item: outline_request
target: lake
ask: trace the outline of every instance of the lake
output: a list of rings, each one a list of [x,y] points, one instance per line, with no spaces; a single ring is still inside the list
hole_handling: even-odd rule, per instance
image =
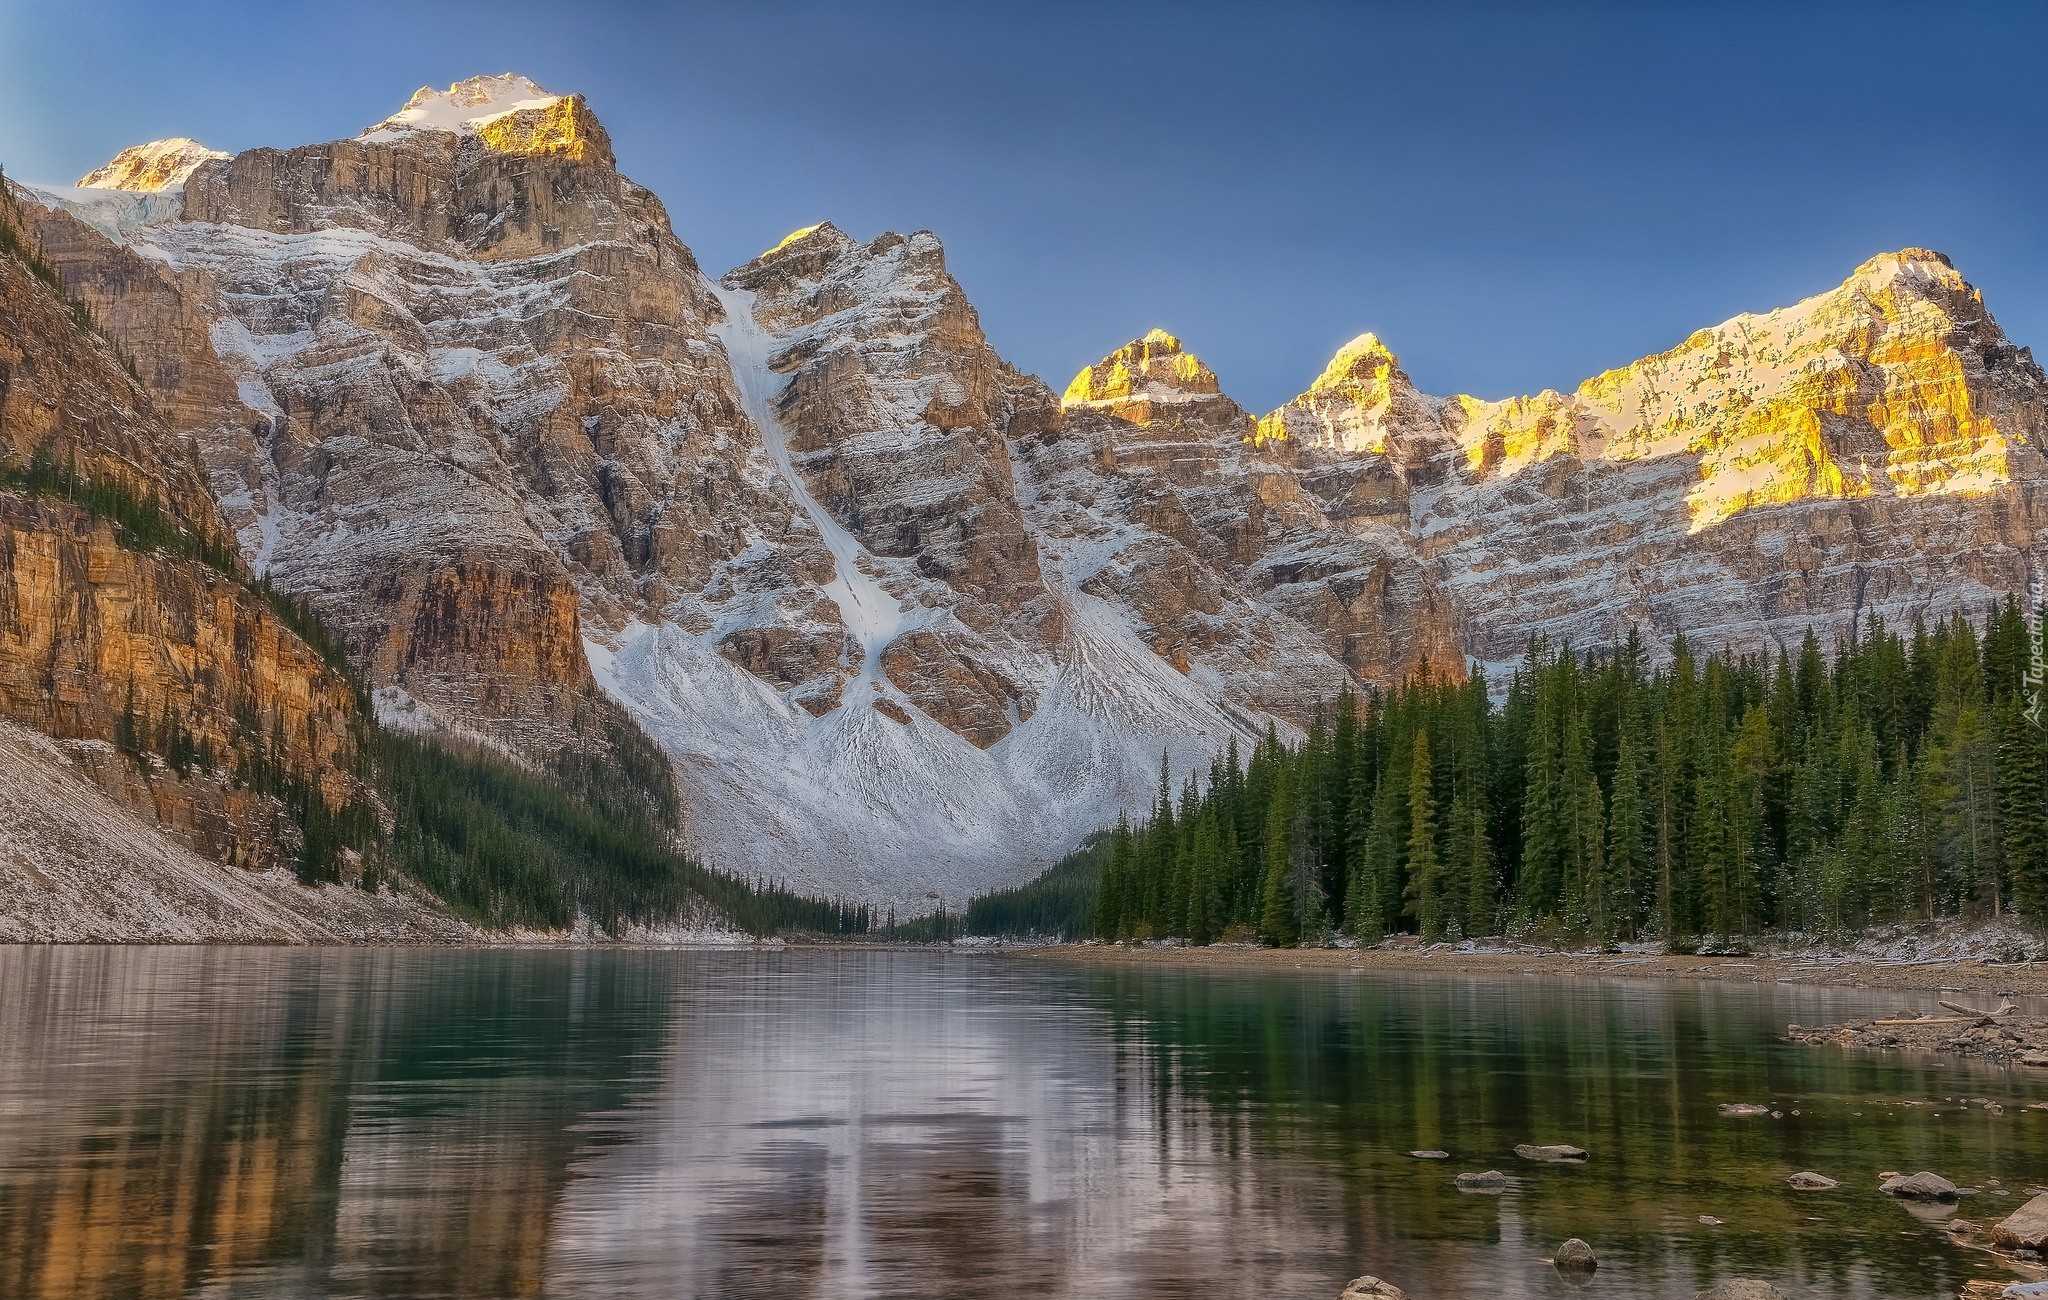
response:
[[[1769,1276],[1796,1297],[1950,1296],[1968,1278],[2011,1276],[1875,1191],[1879,1171],[1931,1169],[1986,1191],[1937,1216],[1996,1220],[2048,1171],[2048,1082],[2015,1070],[1779,1044],[1782,1026],[1933,1003],[1935,995],[1757,986],[1098,967],[985,955],[831,949],[754,952],[0,948],[0,1297],[717,1297],[1176,1296],[1334,1299],[1349,1277],[1376,1272],[1418,1297],[1688,1297],[1720,1276]],[[1603,1263],[1589,1284],[1562,1279],[1545,1261],[1572,1234],[1590,1240]],[[1531,1164],[1512,1154],[1519,1142],[1576,1144],[1592,1151],[1583,1166]],[[1458,1193],[1454,1174],[1491,1168],[1511,1177],[1502,1194]],[[1782,1180],[1806,1168],[1843,1180],[1836,1192],[1794,1193]],[[1724,1119],[1719,1102],[1773,1104],[1784,1118]],[[1445,1148],[1449,1162],[1412,1160],[1414,1148]]]

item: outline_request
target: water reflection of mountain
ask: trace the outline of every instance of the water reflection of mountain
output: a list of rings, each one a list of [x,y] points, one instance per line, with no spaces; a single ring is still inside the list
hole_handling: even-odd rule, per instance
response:
[[[818,954],[799,967],[769,960],[727,973],[718,1000],[683,1003],[669,1035],[668,1084],[613,1121],[636,1138],[583,1165],[560,1214],[553,1296],[586,1296],[1309,1295],[1334,1294],[1346,1264],[1322,1238],[1327,1228],[1266,1197],[1269,1181],[1211,1144],[1224,1127],[1201,1115],[1163,1116],[1150,1100],[1143,1071],[1122,1066],[1103,1014],[1079,994],[1078,976],[1034,963],[898,954]]]
[[[2048,1166],[2048,1116],[1941,1099],[2043,1095],[2048,1086],[1997,1072],[1776,1045],[1773,1023],[1866,1009],[1805,1002],[1787,990],[1357,978],[1320,972],[1250,978],[921,954],[836,951],[753,954],[0,949],[0,1295],[11,1297],[582,1297],[1329,1296],[1359,1271],[1394,1276],[1414,1297],[1562,1295],[1544,1257],[1567,1235],[1591,1237],[1604,1258],[1596,1289],[1613,1297],[1687,1296],[1718,1274],[1767,1274],[1833,1298],[1949,1293],[1990,1261],[1965,1255],[1870,1190],[1879,1167],[1937,1167],[1965,1182],[2023,1184]],[[1572,1141],[1595,1153],[1583,1168],[1519,1163],[1513,1144]],[[1492,1165],[1514,1176],[1501,1197],[1459,1195],[1452,1174]],[[1799,1115],[1731,1122],[1713,1111],[1724,1100],[1767,1100]],[[1804,1166],[1844,1179],[1840,1194],[1798,1195],[1781,1180]],[[1423,1146],[1453,1151],[1449,1165],[1408,1159]]]
[[[542,1292],[552,1221],[586,1115],[624,1105],[662,1031],[646,1008],[664,1006],[681,971],[671,963],[582,955],[222,949],[0,949],[0,1043],[0,1296],[21,1297],[240,1295],[525,1296]]]

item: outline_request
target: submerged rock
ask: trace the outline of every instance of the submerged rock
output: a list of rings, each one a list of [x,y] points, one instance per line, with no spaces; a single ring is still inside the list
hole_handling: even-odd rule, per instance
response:
[[[1597,1259],[1590,1245],[1581,1239],[1574,1237],[1566,1241],[1559,1247],[1552,1260],[1555,1267],[1561,1270],[1594,1271],[1597,1267]]]
[[[1581,1148],[1565,1144],[1547,1145],[1517,1144],[1514,1152],[1523,1159],[1542,1162],[1579,1162],[1588,1159],[1588,1152]]]
[[[1736,1278],[1724,1281],[1709,1289],[1696,1292],[1695,1300],[1785,1300],[1783,1294],[1774,1285],[1759,1279]]]
[[[1901,1199],[1948,1202],[1958,1198],[1957,1185],[1942,1177],[1926,1170],[1910,1175],[1896,1175],[1888,1178],[1880,1185],[1880,1191]]]
[[[2039,1251],[2048,1246],[2048,1192],[2036,1196],[1993,1228],[1992,1237],[1994,1244],[2007,1249],[2027,1249]]]
[[[1449,1153],[1443,1150],[1429,1149],[1427,1150],[1416,1150],[1408,1152],[1411,1157],[1423,1160],[1441,1160],[1449,1158]]]
[[[1405,1300],[1405,1292],[1392,1284],[1374,1276],[1366,1275],[1353,1280],[1341,1294],[1340,1300]]]
[[[1756,1117],[1768,1114],[1770,1110],[1766,1106],[1750,1103],[1728,1103],[1718,1106],[1718,1112],[1725,1117]]]
[[[1505,1174],[1495,1170],[1480,1172],[1470,1172],[1458,1174],[1455,1185],[1462,1191],[1496,1191],[1505,1188],[1507,1181]]]
[[[1839,1186],[1839,1181],[1811,1171],[1802,1171],[1792,1175],[1786,1180],[1791,1187],[1800,1190],[1830,1190]]]

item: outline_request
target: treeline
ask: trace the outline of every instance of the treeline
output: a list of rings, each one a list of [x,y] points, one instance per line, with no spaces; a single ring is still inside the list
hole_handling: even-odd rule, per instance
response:
[[[1094,900],[1059,928],[1110,938],[1254,939],[1281,946],[1409,932],[1434,940],[1509,933],[1602,945],[1659,937],[1676,948],[1735,947],[1766,929],[1837,935],[1888,921],[2015,914],[2048,923],[2048,735],[2040,724],[2039,635],[2011,600],[1976,627],[1961,616],[1902,635],[1873,620],[1865,636],[1827,655],[1810,633],[1796,655],[1698,658],[1680,637],[1666,666],[1649,672],[1639,638],[1599,656],[1534,641],[1497,708],[1482,673],[1462,683],[1423,676],[1379,698],[1343,701],[1295,747],[1270,734],[1243,762],[1235,747],[1176,792],[1165,778],[1149,819],[1116,830],[1047,877],[1095,868]],[[990,902],[992,920],[1080,896],[1070,884],[1043,890],[1034,881],[1021,898]]]
[[[377,784],[391,806],[394,825],[380,858],[428,888],[458,913],[488,927],[567,928],[580,916],[613,933],[630,925],[723,918],[758,937],[791,931],[830,936],[866,934],[874,920],[866,906],[810,897],[703,868],[673,846],[671,834],[634,812],[626,799],[597,806],[561,782],[480,750],[455,750],[407,733],[380,729],[375,746]]]

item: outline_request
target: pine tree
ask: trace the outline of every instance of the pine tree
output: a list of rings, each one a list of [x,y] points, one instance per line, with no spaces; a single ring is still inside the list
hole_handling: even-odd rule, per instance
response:
[[[1645,797],[1639,741],[1636,736],[1637,724],[1632,717],[1624,721],[1609,802],[1606,864],[1616,911],[1614,933],[1632,939],[1639,933],[1649,890],[1649,868],[1645,831]]]
[[[2044,785],[2043,731],[2028,721],[2018,697],[2007,699],[2001,711],[1998,753],[1998,805],[2004,863],[2017,911],[2036,921],[2048,921],[2048,785]]]
[[[1294,812],[1289,774],[1282,772],[1275,785],[1267,818],[1264,859],[1264,879],[1259,929],[1261,937],[1270,947],[1296,946],[1300,938],[1292,847]]]
[[[1449,906],[1445,898],[1443,865],[1437,843],[1434,780],[1428,732],[1423,730],[1414,740],[1407,794],[1409,815],[1407,914],[1417,920],[1421,934],[1431,942],[1442,939]]]

